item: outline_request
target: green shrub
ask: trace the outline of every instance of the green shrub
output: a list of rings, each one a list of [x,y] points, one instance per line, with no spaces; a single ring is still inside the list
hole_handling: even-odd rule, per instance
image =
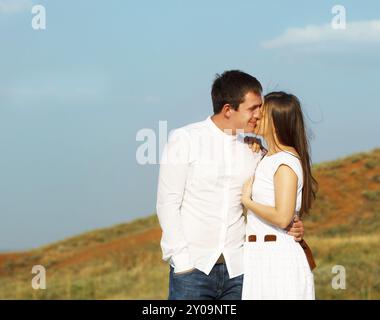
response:
[[[379,165],[380,165],[380,163],[379,159],[375,159],[373,158],[371,159],[370,159],[364,163],[364,166],[368,169],[372,169]]]
[[[366,199],[370,201],[374,201],[379,199],[380,197],[380,191],[375,191],[365,190],[362,192],[362,196]]]
[[[351,162],[353,163],[356,163],[360,161],[363,157],[363,154],[355,154],[357,155],[353,155],[351,158]]]
[[[354,169],[349,173],[352,175],[356,175],[360,172],[359,171],[358,169]]]

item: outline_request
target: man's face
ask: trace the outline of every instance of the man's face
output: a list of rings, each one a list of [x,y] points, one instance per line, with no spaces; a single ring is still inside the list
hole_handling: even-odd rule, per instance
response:
[[[256,126],[257,119],[258,121],[261,117],[261,113],[262,99],[261,95],[258,95],[253,92],[248,92],[245,96],[244,102],[240,104],[238,110],[233,111],[231,118],[233,125],[235,130],[244,130],[245,133],[253,133]]]

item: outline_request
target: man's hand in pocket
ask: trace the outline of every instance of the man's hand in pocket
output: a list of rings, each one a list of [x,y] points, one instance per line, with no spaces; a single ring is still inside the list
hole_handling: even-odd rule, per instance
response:
[[[188,270],[183,271],[175,273],[173,274],[178,275],[189,273],[190,273],[196,269],[195,267],[193,268],[192,268]]]

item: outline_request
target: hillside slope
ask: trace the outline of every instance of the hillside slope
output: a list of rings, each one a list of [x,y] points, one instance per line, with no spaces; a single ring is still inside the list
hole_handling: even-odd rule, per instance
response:
[[[0,299],[166,299],[168,283],[168,267],[161,259],[160,241],[161,233],[156,216],[105,229],[97,230],[27,252],[0,254]],[[380,148],[367,153],[356,154],[349,157],[315,166],[315,174],[320,185],[318,197],[311,214],[304,219],[306,227],[306,237],[315,254],[318,266],[314,272],[318,299],[380,299],[380,235]],[[47,273],[47,290],[35,290],[31,288],[32,266],[38,264],[45,266]],[[331,269],[335,265],[341,265],[345,267],[347,277],[345,290],[334,290],[330,284],[334,276]]]

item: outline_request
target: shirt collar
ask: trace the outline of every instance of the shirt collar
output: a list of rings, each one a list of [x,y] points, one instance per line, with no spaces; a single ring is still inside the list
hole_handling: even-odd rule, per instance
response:
[[[211,116],[209,116],[206,120],[206,122],[211,129],[212,131],[221,136],[225,139],[235,140],[237,139],[237,135],[227,133],[222,130],[218,127],[216,125],[211,118]]]

